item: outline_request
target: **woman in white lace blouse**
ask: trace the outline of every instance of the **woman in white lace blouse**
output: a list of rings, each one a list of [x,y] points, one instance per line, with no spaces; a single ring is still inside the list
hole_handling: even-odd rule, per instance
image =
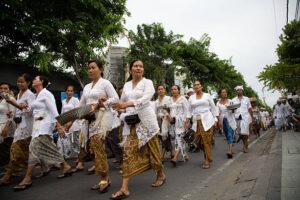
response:
[[[22,108],[30,105],[35,99],[35,96],[28,88],[31,82],[29,76],[26,74],[20,75],[17,80],[17,83],[19,90],[16,103],[13,99],[7,102],[11,103],[18,108],[15,113],[14,120],[16,124],[16,129],[14,135],[14,139],[10,149],[10,161],[5,174],[0,180],[1,184],[6,184],[10,183],[11,176],[14,172],[19,171],[26,169],[27,165],[28,158],[29,152],[29,146],[31,139],[32,126],[33,122],[33,118],[32,113],[27,110]]]
[[[170,161],[175,167],[177,163],[180,153],[186,162],[188,159],[188,155],[186,151],[185,142],[183,138],[185,130],[187,130],[188,126],[188,116],[189,108],[187,99],[182,95],[180,95],[180,87],[176,85],[172,86],[171,91],[172,96],[169,101],[168,105],[170,109],[170,114],[169,119],[171,124],[170,133],[174,138],[175,136],[175,150],[174,157]]]
[[[157,88],[158,99],[155,102],[155,108],[158,121],[160,129],[160,134],[159,136],[161,141],[162,149],[162,160],[164,160],[165,154],[166,152],[170,152],[172,159],[172,151],[171,138],[169,134],[170,123],[168,118],[169,114],[169,110],[168,105],[170,100],[170,96],[165,95],[165,86],[163,85],[158,85]]]
[[[67,164],[63,157],[59,152],[57,147],[54,143],[52,139],[52,135],[55,128],[58,124],[55,118],[58,116],[55,99],[52,93],[46,89],[49,84],[48,78],[41,76],[36,76],[32,84],[36,92],[36,97],[34,101],[30,104],[28,108],[32,111],[33,115],[33,125],[31,137],[31,141],[29,147],[29,151],[28,166],[26,174],[24,178],[18,185],[14,187],[15,191],[25,190],[32,185],[32,177],[34,166],[39,163],[46,165],[56,164],[60,164],[63,172],[58,178],[63,178],[71,175],[71,166]]]
[[[118,95],[110,81],[102,78],[104,68],[102,63],[97,60],[91,60],[88,64],[88,74],[91,82],[84,87],[82,96],[80,101],[80,105],[83,106],[92,104],[93,105],[97,105],[90,119],[86,120],[83,125],[88,127],[88,137],[90,141],[90,148],[95,156],[95,174],[101,177],[99,183],[91,187],[92,190],[97,190],[101,193],[107,192],[110,185],[109,178],[109,168],[106,151],[105,143],[106,143],[105,139],[107,132],[112,130],[113,120],[114,119],[112,109],[111,107],[112,103],[118,101],[119,99]]]
[[[118,110],[122,110],[125,109],[125,113],[122,114],[120,118],[124,121],[123,134],[123,141],[122,143],[124,148],[123,161],[123,180],[121,189],[119,191],[112,195],[111,199],[121,199],[129,196],[129,190],[128,186],[130,178],[151,168],[155,171],[157,176],[156,181],[151,185],[154,187],[158,187],[164,184],[166,178],[163,169],[158,137],[159,128],[154,109],[151,107],[150,102],[155,90],[152,81],[143,77],[144,71],[144,65],[142,61],[138,60],[134,60],[130,65],[130,70],[132,78],[131,80],[125,83],[121,97],[121,102],[114,104],[113,107]]]
[[[195,94],[189,97],[190,110],[189,114],[190,114],[189,118],[193,116],[193,122],[192,129],[196,132],[195,137],[196,146],[200,144],[203,146],[204,157],[204,161],[202,167],[202,168],[206,169],[210,167],[212,161],[212,157],[211,153],[212,149],[213,131],[213,126],[217,124],[217,120],[218,112],[217,108],[214,103],[213,99],[210,94],[202,92],[202,86],[200,81],[194,81],[194,88]]]

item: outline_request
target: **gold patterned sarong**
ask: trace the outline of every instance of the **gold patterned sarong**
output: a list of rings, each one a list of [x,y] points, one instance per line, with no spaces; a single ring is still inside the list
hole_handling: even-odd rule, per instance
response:
[[[143,146],[139,149],[139,143],[138,138],[136,132],[136,127],[132,126],[130,131],[130,135],[128,136],[124,145],[123,164],[123,177],[127,178],[141,173],[147,170],[152,168],[153,170],[157,172],[157,171],[162,170],[163,167],[161,157],[159,142],[157,135],[156,135]]]
[[[8,165],[7,170],[9,173],[18,172],[23,170],[27,168],[28,162],[29,150],[29,146],[31,139],[31,137],[28,137],[28,138],[16,141],[17,142],[12,143],[10,150],[10,160]]]
[[[90,146],[91,150],[95,157],[95,161],[94,159],[95,165],[95,173],[96,175],[105,176],[107,175],[109,171],[109,167],[107,157],[106,149],[105,144],[105,142],[102,138],[101,140],[100,134],[95,134],[97,135],[93,135],[90,139]]]
[[[198,145],[202,145],[204,153],[204,157],[210,162],[212,162],[212,157],[211,153],[212,149],[213,133],[213,127],[206,131],[204,129],[201,120],[197,120],[197,131],[195,134],[195,138],[194,142]]]

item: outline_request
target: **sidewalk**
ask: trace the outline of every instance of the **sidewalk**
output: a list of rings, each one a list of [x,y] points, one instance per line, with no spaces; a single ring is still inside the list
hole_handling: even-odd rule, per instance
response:
[[[282,167],[281,190],[281,199],[284,200],[296,199],[300,199],[300,133],[298,132],[289,131],[287,132],[282,133]]]
[[[234,159],[227,162],[222,168],[218,169],[218,172],[207,179],[202,181],[194,190],[190,191],[181,198],[181,200],[207,199],[208,200],[239,200],[243,199],[252,200],[280,200],[281,192],[281,166],[282,158],[281,151],[282,145],[281,138],[282,134],[277,132],[274,130],[268,130],[263,136],[252,144],[248,154],[238,153]],[[235,149],[234,151],[236,152],[241,150]]]

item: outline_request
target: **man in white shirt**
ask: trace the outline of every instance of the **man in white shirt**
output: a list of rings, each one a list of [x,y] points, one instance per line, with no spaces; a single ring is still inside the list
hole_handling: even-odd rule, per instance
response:
[[[248,97],[242,95],[244,90],[243,86],[236,86],[235,88],[237,95],[236,97],[232,99],[233,103],[236,104],[241,104],[239,108],[238,108],[234,111],[237,124],[237,133],[240,137],[242,140],[244,145],[243,150],[244,154],[245,153],[249,152],[248,151],[249,128],[250,124],[253,120],[252,109],[250,101]]]

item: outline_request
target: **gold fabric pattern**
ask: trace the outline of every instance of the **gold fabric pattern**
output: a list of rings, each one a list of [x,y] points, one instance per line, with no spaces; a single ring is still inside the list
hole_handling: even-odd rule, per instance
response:
[[[131,177],[141,173],[151,168],[156,172],[160,170],[162,170],[163,167],[161,157],[159,142],[157,135],[156,135],[149,141],[143,146],[139,149],[139,141],[136,132],[136,127],[132,126],[130,131],[130,135],[128,136],[126,141],[124,145],[123,164],[123,177]]]

